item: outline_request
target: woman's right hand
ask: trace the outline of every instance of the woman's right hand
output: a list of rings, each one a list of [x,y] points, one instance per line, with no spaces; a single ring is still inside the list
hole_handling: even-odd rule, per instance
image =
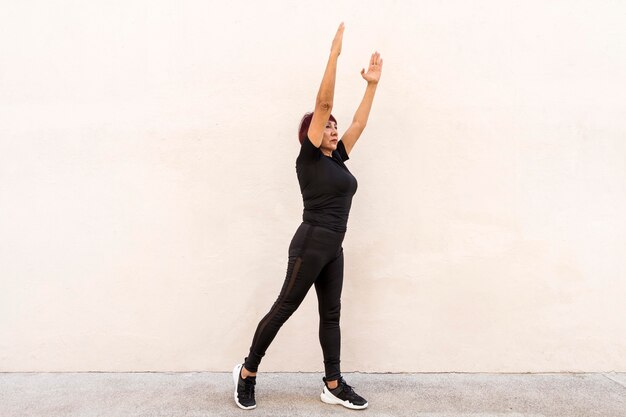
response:
[[[345,23],[341,22],[332,43],[331,52],[331,53],[335,53],[336,55],[340,55],[342,46],[343,33],[344,29],[344,24]]]

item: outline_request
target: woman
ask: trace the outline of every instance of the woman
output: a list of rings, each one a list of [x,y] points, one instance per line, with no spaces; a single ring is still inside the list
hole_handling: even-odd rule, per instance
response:
[[[352,409],[365,409],[369,403],[353,391],[340,374],[340,299],[342,287],[344,262],[342,243],[345,234],[352,198],[357,188],[357,181],[344,164],[355,143],[365,128],[382,68],[382,59],[377,52],[372,54],[367,74],[363,68],[360,75],[368,82],[365,94],[350,126],[339,141],[336,120],[332,114],[337,59],[341,51],[344,26],[342,21],[332,43],[330,55],[317,97],[314,112],[305,114],[300,123],[299,136],[301,147],[296,162],[296,170],[304,203],[303,221],[293,237],[289,249],[289,259],[286,277],[279,295],[270,310],[259,323],[253,338],[249,353],[244,362],[235,366],[233,372],[235,402],[242,409],[252,409],[256,407],[254,391],[258,366],[267,349],[281,327],[302,302],[311,286],[315,285],[320,317],[319,338],[323,352],[325,370],[324,385],[320,398],[324,403],[339,404]]]

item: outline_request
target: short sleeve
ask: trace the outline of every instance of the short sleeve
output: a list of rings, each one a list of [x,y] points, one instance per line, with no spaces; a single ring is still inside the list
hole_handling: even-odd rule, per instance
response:
[[[308,136],[303,140],[298,157],[298,160],[305,163],[308,162],[313,162],[319,159],[321,154],[320,149],[313,144]]]
[[[337,144],[337,149],[336,149],[340,156],[343,162],[349,159],[349,157],[345,148],[345,146],[342,140],[339,140]]]

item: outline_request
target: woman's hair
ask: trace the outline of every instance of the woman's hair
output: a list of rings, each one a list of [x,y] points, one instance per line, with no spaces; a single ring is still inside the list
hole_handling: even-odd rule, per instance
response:
[[[301,119],[299,128],[298,133],[298,138],[301,145],[305,139],[307,139],[308,130],[310,126],[314,112],[307,112]],[[332,114],[329,116],[329,120],[337,123],[335,118]]]

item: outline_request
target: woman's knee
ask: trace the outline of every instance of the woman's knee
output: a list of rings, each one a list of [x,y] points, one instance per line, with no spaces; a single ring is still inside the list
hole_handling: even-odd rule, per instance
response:
[[[339,303],[332,306],[328,306],[322,305],[319,306],[319,313],[321,321],[332,322],[339,322],[341,309],[341,304]]]

